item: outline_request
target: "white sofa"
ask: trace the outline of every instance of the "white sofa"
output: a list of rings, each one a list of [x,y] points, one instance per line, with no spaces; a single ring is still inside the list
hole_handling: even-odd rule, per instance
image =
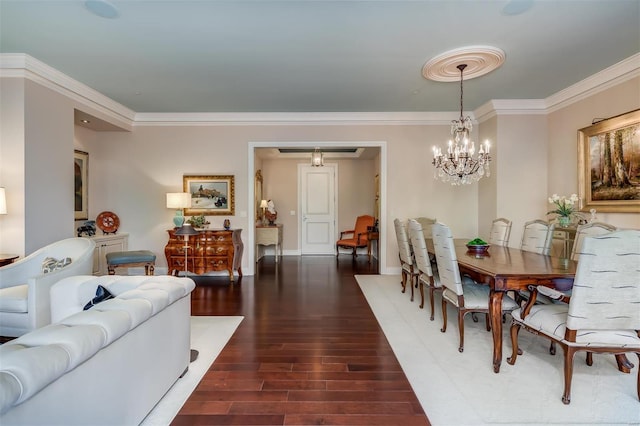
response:
[[[68,238],[48,245],[13,263],[0,268],[0,336],[16,337],[50,323],[50,290],[53,284],[67,277],[78,275],[91,274],[93,266],[93,256],[96,244],[91,240],[86,238]],[[70,257],[71,263],[55,271],[43,273],[43,261],[48,257],[60,260]]]
[[[190,360],[190,293],[196,287],[192,279],[169,276],[77,276],[64,279],[51,288],[52,324],[33,331],[0,346],[0,425],[14,425],[138,425],[179,377],[185,372]],[[98,284],[103,286],[117,297],[97,304],[87,311],[82,310],[84,305],[94,297]]]

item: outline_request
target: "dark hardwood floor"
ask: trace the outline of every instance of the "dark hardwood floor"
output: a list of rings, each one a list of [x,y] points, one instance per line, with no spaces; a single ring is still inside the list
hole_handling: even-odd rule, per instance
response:
[[[352,425],[430,425],[425,414],[353,276],[359,274],[377,273],[375,259],[370,265],[366,256],[359,256],[354,263],[349,255],[340,255],[339,259],[329,256],[284,257],[277,267],[272,256],[261,260],[255,277],[243,277],[237,284],[229,285],[228,280],[218,277],[196,277],[197,287],[192,294],[192,315],[244,315],[244,319],[229,342],[174,420],[172,425],[298,425],[321,424]]]

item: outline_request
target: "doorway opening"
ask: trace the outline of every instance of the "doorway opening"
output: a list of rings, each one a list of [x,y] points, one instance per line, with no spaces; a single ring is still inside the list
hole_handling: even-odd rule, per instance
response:
[[[374,148],[378,149],[377,180],[380,189],[378,201],[379,205],[379,225],[378,256],[379,272],[384,275],[387,271],[386,266],[387,219],[386,210],[387,149],[385,141],[362,141],[358,142],[332,141],[320,141],[284,142],[271,141],[269,142],[249,142],[248,151],[248,169],[247,173],[248,191],[248,213],[247,222],[249,227],[246,238],[248,243],[246,247],[249,263],[246,274],[253,275],[255,271],[256,260],[255,231],[254,226],[259,209],[255,208],[256,197],[254,180],[257,169],[256,164],[256,151],[265,148],[275,148],[307,150],[317,147],[321,149],[329,149],[337,147],[344,148]],[[280,214],[288,214],[284,211]]]

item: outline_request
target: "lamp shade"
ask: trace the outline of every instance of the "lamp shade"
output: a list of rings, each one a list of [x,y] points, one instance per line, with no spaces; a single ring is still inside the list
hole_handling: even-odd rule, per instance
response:
[[[177,208],[175,209],[190,208],[191,206],[191,194],[186,192],[179,193],[166,193],[166,204],[167,208]]]
[[[268,204],[267,200],[261,200],[260,204],[260,208],[268,208]]]
[[[4,187],[0,187],[0,214],[7,214],[7,209],[6,200],[5,189]]]
[[[195,230],[191,225],[192,224],[185,224],[176,230],[174,234],[177,235],[184,235],[188,236],[189,235],[198,235],[199,231]]]

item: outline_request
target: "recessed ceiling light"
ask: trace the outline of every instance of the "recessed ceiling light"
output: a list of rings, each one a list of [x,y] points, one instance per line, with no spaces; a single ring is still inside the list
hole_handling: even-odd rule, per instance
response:
[[[107,0],[85,0],[85,7],[92,13],[100,17],[109,19],[113,19],[119,17],[119,13],[116,7]]]
[[[519,15],[526,12],[532,8],[534,4],[534,0],[510,0],[508,4],[503,7],[502,11],[502,15],[513,16]]]
[[[80,120],[80,121],[85,124],[89,124],[90,122],[90,121],[86,119],[84,119]]]

